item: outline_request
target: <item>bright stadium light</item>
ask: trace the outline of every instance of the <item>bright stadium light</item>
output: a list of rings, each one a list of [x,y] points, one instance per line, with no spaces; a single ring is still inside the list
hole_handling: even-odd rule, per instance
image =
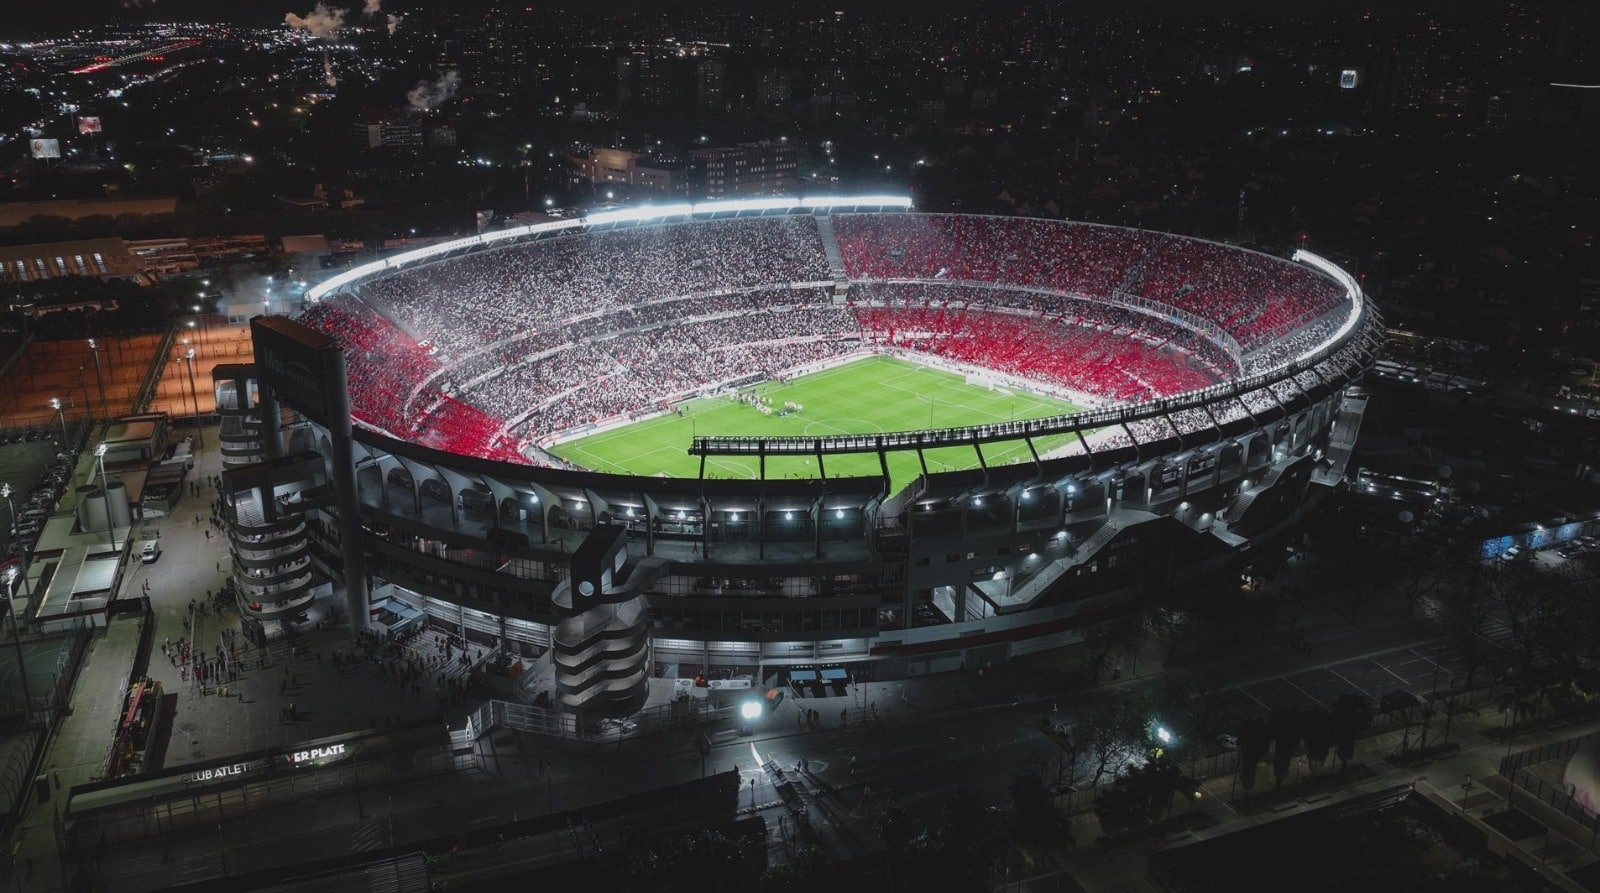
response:
[[[1351,301],[1351,311],[1339,327],[1322,341],[1310,349],[1301,353],[1302,357],[1316,354],[1341,341],[1352,331],[1363,316],[1364,296],[1357,282],[1339,266],[1313,253],[1300,249],[1291,256],[1293,260],[1310,266],[1328,276],[1345,289],[1346,297]]]
[[[671,217],[726,213],[838,208],[842,210],[866,207],[909,210],[914,206],[910,197],[884,194],[806,197],[804,198],[760,198],[644,206],[599,212],[583,217],[517,227],[448,241],[403,252],[344,271],[310,287],[304,294],[307,302],[317,302],[345,287],[368,277],[477,246],[599,225],[660,220]]]
[[[753,720],[761,716],[763,708],[761,703],[756,700],[747,700],[742,703],[740,710],[742,718],[746,720]]]

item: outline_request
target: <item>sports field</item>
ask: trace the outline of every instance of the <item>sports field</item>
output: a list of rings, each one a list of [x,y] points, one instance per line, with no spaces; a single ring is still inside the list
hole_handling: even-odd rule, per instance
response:
[[[588,469],[637,475],[698,477],[700,458],[686,452],[695,435],[826,436],[955,427],[1065,414],[1079,408],[1065,401],[967,383],[964,376],[892,358],[870,357],[783,383],[767,382],[741,391],[766,397],[773,411],[770,415],[728,396],[698,399],[681,405],[683,416],[672,414],[557,445],[550,451]],[[876,454],[824,456],[828,477],[880,474]],[[755,457],[712,456],[706,459],[707,477],[754,478],[759,474]],[[924,454],[929,472],[978,467],[978,460],[971,447],[928,450]],[[767,459],[767,477],[817,477],[816,457],[787,456]],[[1027,445],[1020,442],[985,444],[984,461],[993,466],[1030,459]],[[889,454],[891,478],[897,488],[922,472],[915,451]],[[1034,441],[1041,454],[1066,442],[1068,434]],[[803,406],[803,411],[779,417],[785,402]]]

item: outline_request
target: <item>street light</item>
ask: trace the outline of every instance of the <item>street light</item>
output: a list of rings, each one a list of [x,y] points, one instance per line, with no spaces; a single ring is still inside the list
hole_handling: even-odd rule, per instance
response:
[[[762,715],[763,705],[759,700],[752,699],[743,702],[740,707],[741,723],[740,733],[746,735],[751,734],[750,723]]]
[[[63,402],[58,398],[51,398],[50,405],[58,415],[62,430],[62,442],[61,447],[64,451],[69,449],[67,429],[65,419]]]
[[[32,701],[27,679],[26,667],[20,643],[19,625],[14,602],[14,584],[22,568],[18,563],[7,567],[6,575],[8,612],[11,620],[13,649],[18,663],[19,673],[24,699],[24,720],[25,726],[31,723],[32,715]],[[21,573],[25,597],[31,598],[27,592],[26,573]]]
[[[83,405],[85,406],[86,414],[89,418],[92,426],[92,401],[87,387],[86,378],[86,366],[80,364],[80,385],[83,395]]]
[[[197,387],[195,380],[194,367],[195,349],[191,347],[186,353],[184,358],[188,365],[189,380],[191,387],[191,396],[194,403],[196,435],[198,441],[199,449],[203,451],[204,445],[203,429],[200,420],[201,410],[198,403]]]
[[[11,529],[15,531],[16,525],[16,519],[14,505],[11,496],[13,491],[9,483],[0,484],[0,497],[5,499],[10,511],[10,516]]]
[[[99,466],[102,485],[102,499],[107,521],[108,544],[114,552],[116,548],[112,520],[111,505],[108,482],[105,468],[104,457],[107,451],[106,443],[102,443],[97,446],[95,453]]]
[[[89,338],[88,343],[93,354],[96,368],[97,380],[102,401],[102,415],[109,420],[108,404],[99,351],[95,338]]]

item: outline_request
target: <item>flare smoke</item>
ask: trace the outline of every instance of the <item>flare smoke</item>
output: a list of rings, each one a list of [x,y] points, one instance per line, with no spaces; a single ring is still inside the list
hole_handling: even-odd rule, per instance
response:
[[[336,8],[331,9],[319,0],[312,11],[307,16],[302,17],[291,12],[286,14],[285,22],[291,29],[304,30],[312,37],[332,40],[336,38],[344,22],[345,10]]]
[[[460,80],[459,75],[454,70],[444,73],[433,85],[421,80],[406,96],[412,110],[423,111],[434,109],[455,96]]]

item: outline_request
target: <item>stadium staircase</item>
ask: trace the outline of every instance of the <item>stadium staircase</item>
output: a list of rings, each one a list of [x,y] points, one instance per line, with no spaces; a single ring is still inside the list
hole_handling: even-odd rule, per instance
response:
[[[1068,558],[1062,558],[1051,562],[1032,576],[1013,592],[1009,601],[1016,605],[1008,610],[1018,610],[1028,607],[1054,583],[1064,575],[1069,567],[1074,566],[1077,562]]]
[[[1120,533],[1122,526],[1115,522],[1108,521],[1090,537],[1074,549],[1073,556],[1077,564],[1081,563],[1094,555]]]
[[[847,282],[848,276],[836,234],[832,225],[831,217],[824,215],[820,215],[816,218],[819,234],[830,268],[835,283],[842,286]]]
[[[1283,468],[1274,468],[1262,476],[1257,485],[1248,492],[1240,492],[1218,516],[1231,525],[1243,517],[1258,496],[1271,488],[1281,476]]]
[[[553,661],[558,704],[567,711],[622,717],[639,711],[648,695],[647,667],[648,611],[647,592],[664,573],[668,563],[656,557],[628,561],[620,571],[618,583],[590,596],[574,596],[572,578],[562,580],[552,593],[551,602],[559,618],[552,637]]]

